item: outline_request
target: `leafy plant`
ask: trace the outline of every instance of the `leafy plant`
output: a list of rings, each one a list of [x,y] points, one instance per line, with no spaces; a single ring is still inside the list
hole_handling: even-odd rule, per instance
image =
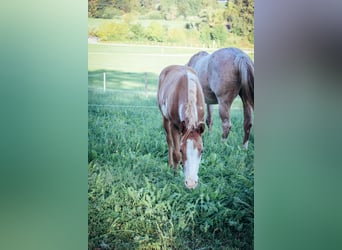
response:
[[[146,29],[146,35],[148,39],[148,40],[153,41],[159,42],[163,42],[166,36],[166,31],[162,25],[160,23],[153,21]]]
[[[97,31],[96,34],[102,41],[113,41],[111,40],[121,41],[125,40],[127,36],[129,28],[127,23],[106,22],[102,24]]]

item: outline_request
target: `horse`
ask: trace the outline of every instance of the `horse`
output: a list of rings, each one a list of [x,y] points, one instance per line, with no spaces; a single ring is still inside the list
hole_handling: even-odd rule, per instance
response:
[[[166,138],[168,146],[168,163],[170,168],[174,167],[174,175],[176,175],[179,162],[183,165],[185,178],[184,183],[187,188],[194,189],[198,183],[198,172],[203,148],[202,135],[205,129],[204,116],[204,95],[198,78],[194,70],[187,66],[175,65],[170,65],[162,70],[159,76],[159,80],[157,98],[158,106],[163,118],[163,125],[166,132]]]
[[[211,54],[204,51],[201,51],[192,56],[186,66],[192,67],[196,72],[199,78],[203,91],[208,112],[206,122],[209,132],[211,131],[213,121],[212,114],[213,111],[212,104],[219,104],[219,113],[222,124],[222,141],[226,140],[231,129],[230,112],[231,104],[238,94],[241,98],[243,104],[244,116],[244,136],[243,145],[246,150],[248,147],[248,142],[252,125],[252,113],[254,110],[254,64],[248,55],[238,48],[222,48]]]

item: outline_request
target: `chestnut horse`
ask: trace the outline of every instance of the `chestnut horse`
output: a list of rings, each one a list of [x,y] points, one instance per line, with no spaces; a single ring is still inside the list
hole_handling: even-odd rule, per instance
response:
[[[168,162],[170,167],[174,166],[174,174],[177,174],[178,163],[183,164],[184,168],[185,181],[185,186],[190,189],[196,187],[198,183],[198,171],[200,163],[203,146],[202,138],[201,136],[205,129],[204,118],[204,97],[200,83],[196,74],[190,67],[177,65],[165,67],[160,74],[157,99],[159,108],[162,114],[164,127],[166,132],[166,138],[168,145],[168,153],[169,157]]]
[[[243,102],[244,118],[244,136],[243,145],[247,150],[250,132],[252,125],[252,112],[254,109],[254,64],[247,54],[237,48],[224,48],[218,50],[211,54],[202,51],[192,56],[187,65],[191,67],[197,72],[205,97],[205,101],[207,105],[208,115],[207,113],[206,123],[210,132],[212,125],[212,104],[219,104],[219,113],[222,123],[222,138],[223,140],[227,139],[231,127],[230,112],[231,104],[238,94]]]

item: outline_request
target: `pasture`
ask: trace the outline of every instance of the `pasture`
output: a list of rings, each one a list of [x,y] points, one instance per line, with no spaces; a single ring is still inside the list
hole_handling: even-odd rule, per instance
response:
[[[185,64],[197,49],[144,46],[129,46],[90,44],[88,48],[88,177],[88,249],[253,249],[254,205],[254,134],[252,129],[248,151],[242,149],[243,133],[243,116],[240,99],[235,100],[231,111],[232,127],[228,140],[221,143],[221,124],[218,114],[218,110],[214,108],[214,125],[210,135],[206,129],[203,135],[204,150],[199,171],[199,186],[194,190],[185,189],[183,170],[180,166],[177,177],[173,175],[173,170],[167,166],[168,156],[167,145],[161,116],[156,103],[156,91],[159,72],[166,66],[172,64]],[[103,90],[103,72],[106,72],[106,91]]]

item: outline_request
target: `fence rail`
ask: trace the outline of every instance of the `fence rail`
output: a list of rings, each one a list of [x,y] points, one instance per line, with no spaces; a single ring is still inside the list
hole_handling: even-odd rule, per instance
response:
[[[102,80],[103,78],[103,88],[94,86],[88,86],[88,90],[89,90],[102,94],[108,93],[108,94],[112,93],[116,93],[120,94],[123,93],[140,95],[146,97],[144,98],[152,97],[152,96],[156,98],[157,94],[157,90],[149,90],[148,87],[147,77],[145,76],[147,75],[145,72],[144,83],[144,89],[141,89],[137,90],[137,89],[107,88],[107,73],[105,72],[98,72],[100,73],[96,73],[88,74],[88,78],[97,77],[101,77]],[[115,109],[119,108],[128,109],[132,108],[133,109],[158,109],[157,103],[154,105],[137,105],[115,104],[108,104],[92,103],[88,103],[88,107],[112,108]],[[241,110],[241,107],[233,107],[235,106],[231,107],[232,110]],[[214,105],[214,110],[218,110],[218,105]],[[114,73],[108,73],[108,75],[109,75]]]
[[[104,104],[88,104],[88,107],[92,107],[109,108],[131,108],[136,109],[134,108],[149,109],[158,109],[158,107],[156,104],[155,106],[151,105],[120,105],[112,104],[114,105]],[[241,108],[237,107],[231,107],[230,111],[231,110],[241,110]],[[218,110],[218,105],[215,105],[213,109],[216,110]]]
[[[88,74],[88,78],[90,78],[97,77],[102,75],[103,83],[103,91],[106,92],[107,86],[107,75],[110,75],[114,73],[102,72],[104,73],[96,73]],[[144,76],[144,78],[143,78],[145,94],[148,94],[149,90],[148,92],[148,85],[147,74],[145,71]]]
[[[142,43],[137,42],[117,43],[101,42],[98,40],[95,42],[91,41],[90,43],[88,38],[88,43],[106,46],[121,47],[144,47],[161,48],[182,49],[190,49],[201,50],[205,49],[210,52],[220,48],[217,44],[209,47],[204,44],[195,44],[197,43],[190,44],[186,44],[174,43],[170,42],[168,43],[148,42],[140,42]],[[254,54],[254,48],[241,48],[244,52]]]
[[[99,104],[88,104],[88,107],[95,107],[112,108],[136,108],[151,109],[155,109],[159,108],[157,106],[147,105],[117,105],[113,104],[115,105]]]

